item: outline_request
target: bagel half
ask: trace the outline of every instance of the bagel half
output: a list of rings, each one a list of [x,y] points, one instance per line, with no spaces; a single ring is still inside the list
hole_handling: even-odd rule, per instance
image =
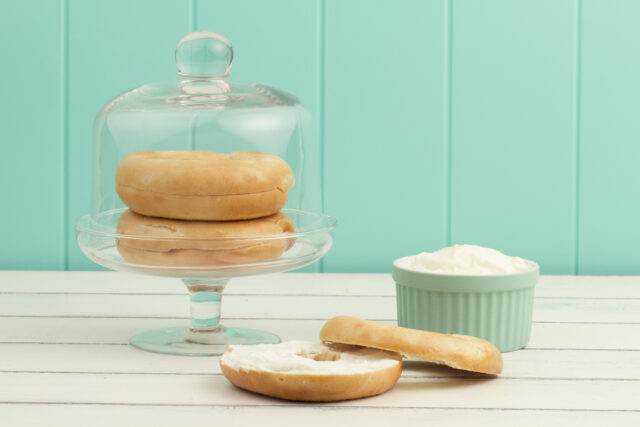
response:
[[[398,352],[409,359],[426,361],[445,365],[458,369],[496,375],[502,372],[503,362],[500,352],[492,343],[482,339],[465,335],[444,334],[393,326],[348,316],[340,316],[329,320],[320,331],[320,339],[327,342],[351,344]]]
[[[248,264],[276,259],[295,243],[295,237],[286,237],[286,233],[295,232],[294,225],[290,218],[281,213],[258,219],[242,221],[224,222],[171,220],[140,215],[130,210],[125,210],[120,216],[117,227],[117,234],[131,236],[118,238],[116,244],[119,252],[124,259],[135,264],[159,266],[194,267]],[[270,236],[263,239],[258,236]]]
[[[401,357],[396,354],[374,349],[345,345],[326,345],[319,343],[291,341],[278,344],[265,344],[253,346],[232,346],[220,357],[220,366],[225,377],[236,386],[256,393],[287,400],[326,402],[360,398],[380,394],[391,388],[397,381],[401,373],[402,367]]]
[[[121,200],[132,210],[143,215],[174,219],[223,221],[252,219],[275,214],[286,204],[288,191],[294,185],[294,175],[288,164],[280,157],[268,153],[241,151],[226,154],[203,151],[141,151],[129,154],[120,163],[116,171],[116,190]]]

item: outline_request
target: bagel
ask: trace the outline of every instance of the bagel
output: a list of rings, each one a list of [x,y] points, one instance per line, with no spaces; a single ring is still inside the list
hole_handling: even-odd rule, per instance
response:
[[[275,214],[286,204],[288,191],[294,185],[294,175],[287,163],[280,157],[268,153],[241,151],[226,154],[202,151],[139,151],[127,155],[120,163],[116,171],[116,190],[121,200],[132,210],[143,215],[173,219],[226,221],[251,219]]]
[[[122,236],[116,240],[117,249],[124,259],[135,264],[161,266],[183,266],[187,267],[247,264],[266,261],[277,258],[294,244],[296,238],[284,236],[288,233],[295,232],[294,225],[290,218],[281,213],[258,219],[242,221],[225,222],[173,220],[144,216],[127,209],[121,214],[117,226],[117,233]],[[263,239],[258,236],[270,236]]]
[[[374,349],[345,345],[325,345],[321,343],[298,341],[291,341],[278,344],[264,344],[252,346],[232,346],[220,357],[220,366],[225,377],[237,387],[265,395],[287,400],[324,402],[353,399],[380,394],[391,388],[397,381],[401,373],[402,367],[401,357],[396,354]]]
[[[348,316],[340,316],[329,320],[320,331],[320,339],[326,342],[349,344],[375,348],[399,353],[409,359],[425,361],[446,365],[458,369],[496,375],[502,372],[503,362],[500,352],[492,343],[482,339],[465,335],[452,335],[393,326]]]

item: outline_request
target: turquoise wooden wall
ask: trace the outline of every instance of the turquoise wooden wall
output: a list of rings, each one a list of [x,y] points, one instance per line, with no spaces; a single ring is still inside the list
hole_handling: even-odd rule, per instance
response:
[[[174,79],[173,47],[185,33],[206,28],[227,35],[237,54],[231,74],[237,80],[267,83],[297,94],[314,114],[323,155],[323,194],[325,211],[340,219],[333,249],[317,268],[324,271],[387,272],[394,258],[455,243],[476,243],[539,261],[545,274],[640,274],[640,2],[632,0],[392,0],[236,0],[232,1],[84,0],[39,1],[3,0],[0,7],[2,105],[0,172],[3,205],[0,214],[0,269],[96,269],[76,247],[72,221],[89,210],[93,117],[107,100],[142,83]]]

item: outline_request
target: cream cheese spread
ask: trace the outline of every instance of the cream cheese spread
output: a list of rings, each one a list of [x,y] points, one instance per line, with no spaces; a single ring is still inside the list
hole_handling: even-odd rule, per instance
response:
[[[241,345],[233,345],[221,356],[221,362],[235,370],[249,370],[284,373],[298,374],[337,375],[342,374],[346,375],[370,372],[391,367],[400,362],[383,351],[369,348],[341,345],[331,347],[321,343],[300,341],[290,341],[277,344]]]
[[[530,270],[534,267],[523,258],[508,256],[497,250],[474,245],[455,245],[450,247],[444,248],[432,253],[424,252],[414,256],[405,258],[401,267],[421,272],[462,275],[489,275],[512,274]]]

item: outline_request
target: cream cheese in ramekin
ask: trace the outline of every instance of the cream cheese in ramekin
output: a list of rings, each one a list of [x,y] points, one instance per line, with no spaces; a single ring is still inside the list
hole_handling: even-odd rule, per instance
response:
[[[511,274],[531,270],[531,265],[524,259],[506,255],[497,250],[475,245],[455,245],[431,253],[425,252],[404,259],[402,267],[419,272],[462,275],[488,275]]]

